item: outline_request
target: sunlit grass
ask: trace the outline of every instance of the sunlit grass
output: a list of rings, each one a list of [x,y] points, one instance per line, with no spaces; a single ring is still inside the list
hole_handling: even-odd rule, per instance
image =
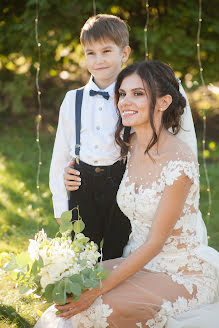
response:
[[[40,299],[35,298],[33,295],[25,296],[21,296],[14,282],[6,275],[2,273],[0,280],[0,301],[1,299],[0,308],[0,322],[1,328],[5,327],[23,327],[28,328],[33,326],[38,318],[48,306],[48,305]]]
[[[0,232],[0,263],[1,267],[7,262],[10,252],[19,252],[26,248],[28,244],[28,239],[33,237],[35,232],[42,228],[44,228],[48,235],[53,236],[57,230],[57,225],[53,217],[53,211],[52,207],[51,196],[48,185],[48,172],[50,163],[53,144],[53,136],[48,135],[41,135],[43,164],[41,168],[40,181],[40,195],[36,187],[36,175],[38,159],[37,154],[37,149],[35,141],[35,133],[34,129],[22,128],[24,129],[14,127],[7,129],[3,127],[0,134],[1,140],[0,165],[0,223],[1,227]],[[2,270],[0,273],[0,324],[1,328],[16,327],[28,328],[33,326],[37,319],[42,313],[48,305],[30,295],[26,298],[20,295],[13,282]]]
[[[54,135],[47,133],[41,133],[42,155],[42,160],[43,164],[41,168],[40,181],[40,198],[36,186],[36,175],[38,159],[38,155],[35,139],[35,130],[24,126],[30,126],[24,122],[21,127],[15,126],[7,129],[3,126],[0,133],[1,142],[0,155],[0,227],[0,268],[8,261],[10,252],[19,252],[26,248],[28,244],[28,239],[33,237],[35,232],[43,227],[49,236],[54,236],[58,226],[53,218],[53,213],[51,195],[48,184],[48,176],[53,144]],[[0,271],[0,328],[28,328],[33,326],[37,319],[48,306],[39,299],[35,298],[31,294],[27,297],[21,296],[16,288],[15,283],[2,271]],[[209,178],[210,179],[213,205],[212,212],[208,224],[209,244],[219,250],[219,201],[219,187],[217,181],[219,181],[219,172],[218,168],[219,158],[219,147],[214,143],[207,143],[206,148],[209,152],[207,157]],[[200,154],[201,190],[201,202],[200,206],[205,220],[208,209],[208,203],[205,179],[203,172],[201,153]]]
[[[209,239],[209,245],[219,250],[219,215],[218,217],[219,209],[219,201],[218,203],[219,195],[219,183],[218,185],[219,177],[219,172],[218,168],[219,162],[219,146],[215,141],[210,141],[206,143],[206,149],[208,152],[206,157],[206,152],[204,153],[207,163],[207,169],[210,185],[212,204],[211,214],[208,218],[207,212],[208,214],[208,204],[209,206],[207,187],[205,175],[203,166],[202,151],[201,142],[200,141],[198,147],[199,149],[200,176],[200,208],[205,222],[207,227]]]

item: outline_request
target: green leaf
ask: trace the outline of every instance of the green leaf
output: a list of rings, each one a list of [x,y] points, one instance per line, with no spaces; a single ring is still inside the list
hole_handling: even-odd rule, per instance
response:
[[[4,269],[6,272],[11,271],[12,271],[18,267],[16,263],[12,262],[8,262],[4,267]]]
[[[39,261],[38,259],[40,268],[42,268],[44,265],[43,260],[41,256],[39,256]]]
[[[57,309],[56,314],[56,315],[62,313],[62,311],[58,311]]]
[[[77,233],[76,236],[76,240],[82,244],[85,244],[91,239],[87,237],[82,233]]]
[[[85,267],[87,262],[87,260],[86,259],[80,260],[79,258],[78,263],[79,264],[83,267]]]
[[[15,257],[13,253],[9,254],[11,255],[11,259],[10,262],[9,262],[4,265],[4,270],[8,272],[8,271],[12,271],[17,268],[18,268],[17,262]]]
[[[80,285],[81,287],[83,285],[83,281],[81,276],[78,274],[74,274],[76,275],[72,275],[72,276],[68,278],[74,283],[76,283]]]
[[[80,238],[76,237],[76,238],[81,244],[85,245],[90,239],[87,237]]]
[[[59,303],[60,304],[65,304],[66,302],[67,293],[68,294],[72,294],[75,296],[76,296],[80,297],[81,293],[81,287],[79,283],[73,282],[68,278],[65,278],[60,281],[59,281],[55,287],[56,288],[50,287],[48,287],[48,293],[52,293],[52,297],[54,298],[54,301]]]
[[[72,223],[71,225],[63,224],[64,225],[60,225],[59,230],[61,234],[62,232],[62,234],[68,231],[71,232],[72,230]]]
[[[86,288],[87,289],[93,288],[92,287],[92,280],[90,279],[85,279],[84,284],[84,285]]]
[[[71,220],[72,216],[72,211],[70,210],[68,211],[66,211],[62,213],[61,217],[61,221],[65,221],[69,222]]]
[[[92,280],[92,287],[90,288],[94,289],[99,285],[99,281],[97,280]]]
[[[99,263],[98,264],[98,272],[103,271],[104,270],[103,263],[101,262]]]
[[[19,289],[19,293],[21,294],[25,294],[26,292],[30,290],[31,289],[27,286],[21,286]]]
[[[53,290],[55,286],[54,284],[50,284],[46,286],[45,291],[45,297],[48,302],[52,302],[53,300]]]
[[[72,294],[76,296],[80,296],[81,294],[81,288],[80,284],[71,282],[71,283],[68,284],[68,289],[67,293]]]
[[[97,279],[98,271],[97,269],[93,270],[92,270],[89,275],[89,279],[93,280],[91,279]]]
[[[41,268],[39,260],[35,260],[32,265],[31,272],[35,275],[37,275],[40,271]]]
[[[92,270],[89,268],[85,268],[85,269],[81,271],[81,274],[83,278],[89,277],[90,273]]]
[[[102,272],[98,272],[97,276],[99,280],[104,280],[108,277],[110,272],[107,270],[103,270]]]
[[[72,298],[75,302],[79,301],[80,297],[81,296],[73,296]]]
[[[10,276],[13,280],[17,280],[17,277],[18,273],[14,271],[12,271],[11,273],[10,271]]]
[[[59,230],[62,234],[63,233],[69,230],[71,231],[72,229],[72,225],[71,221],[72,215],[72,211],[65,211],[67,212],[63,212],[61,216],[61,222]]]
[[[104,248],[103,247],[104,242],[104,238],[103,238],[100,243],[100,249]]]
[[[55,302],[61,304],[59,305],[65,304],[66,300],[66,295],[65,288],[63,288],[64,286],[63,287],[64,283],[63,280],[61,281],[56,284],[54,289],[53,290],[52,295]]]
[[[15,257],[16,259],[16,263],[17,261],[18,266],[23,266],[27,265],[32,262],[31,260],[28,252],[23,252],[19,254]]]
[[[85,226],[84,222],[80,219],[81,220],[76,220],[73,225],[73,230],[76,234],[79,233],[80,233],[84,230]]]
[[[81,286],[80,284],[76,282],[72,282],[69,278],[64,278],[62,281],[62,282],[60,287],[64,290],[62,291],[66,294],[72,294],[78,296],[80,296],[81,292]]]
[[[83,239],[85,236],[83,233],[78,233],[76,239],[79,240]]]
[[[84,245],[82,244],[78,241],[76,240],[78,239],[75,239],[72,244],[72,248],[75,250],[73,251],[80,252],[84,249],[85,249]]]

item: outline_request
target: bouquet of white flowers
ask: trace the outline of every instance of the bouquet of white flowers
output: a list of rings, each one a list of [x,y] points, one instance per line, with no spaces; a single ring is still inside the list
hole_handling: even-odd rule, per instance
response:
[[[86,290],[95,288],[108,276],[109,272],[103,268],[102,261],[102,244],[99,254],[97,245],[82,233],[84,228],[84,224],[78,212],[78,220],[74,221],[73,226],[73,230],[75,234],[73,242],[71,238],[72,224],[71,220],[72,214],[70,210],[62,214],[61,219],[61,223],[59,231],[53,239],[47,237],[46,233],[42,230],[35,235],[35,239],[30,241],[28,251],[20,253],[17,256],[11,255],[11,261],[5,265],[4,270],[11,271],[13,279],[16,279],[20,288],[20,293],[25,293],[31,290],[35,293],[45,297],[47,301],[53,301],[60,304],[65,304],[67,297],[71,295],[76,302],[79,299],[82,292]],[[97,262],[100,257],[100,263]]]

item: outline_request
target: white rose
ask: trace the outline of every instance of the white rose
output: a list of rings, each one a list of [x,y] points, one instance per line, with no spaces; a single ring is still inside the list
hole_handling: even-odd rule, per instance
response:
[[[65,271],[68,267],[66,263],[64,262],[56,262],[58,263],[54,263],[48,266],[48,272],[52,280],[58,280],[63,272],[65,272]]]
[[[30,239],[29,242],[30,242],[28,248],[28,252],[32,261],[36,259],[38,260],[39,258],[39,244],[34,240]]]
[[[46,272],[44,272],[41,274],[41,278],[40,283],[43,289],[43,291],[44,291],[47,285],[50,284],[54,283],[54,281],[52,281],[49,274],[45,271]]]

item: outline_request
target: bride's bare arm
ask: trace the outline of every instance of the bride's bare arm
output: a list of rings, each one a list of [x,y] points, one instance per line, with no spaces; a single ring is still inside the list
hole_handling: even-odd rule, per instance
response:
[[[163,195],[156,212],[147,241],[140,247],[125,259],[117,268],[112,271],[107,279],[103,282],[103,286],[99,293],[100,294],[104,294],[124,281],[141,269],[161,251],[165,242],[170,235],[183,209],[185,201],[189,192],[192,182],[187,176],[181,176],[174,184],[165,188]]]

